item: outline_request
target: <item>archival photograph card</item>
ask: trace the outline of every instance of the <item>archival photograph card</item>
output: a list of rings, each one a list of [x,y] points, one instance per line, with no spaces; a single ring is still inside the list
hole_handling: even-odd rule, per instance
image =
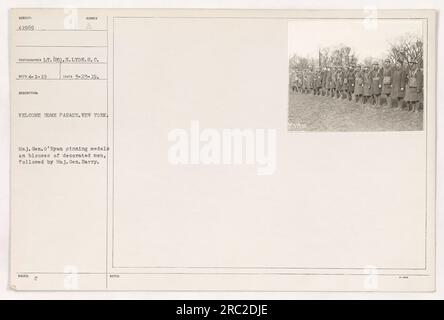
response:
[[[11,244],[10,287],[15,290],[262,291],[385,291],[428,292],[435,291],[435,218],[436,14],[433,10],[375,11],[98,9],[11,9],[10,16],[11,156]]]

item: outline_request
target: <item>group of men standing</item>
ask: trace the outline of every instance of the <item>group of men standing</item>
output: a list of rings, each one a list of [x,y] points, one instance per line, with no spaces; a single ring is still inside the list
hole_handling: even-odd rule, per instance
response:
[[[342,99],[352,101],[363,104],[371,104],[377,106],[382,106],[384,101],[387,106],[402,109],[406,106],[408,111],[415,112],[419,112],[423,98],[423,75],[416,61],[406,64],[399,62],[392,64],[390,60],[386,59],[382,66],[376,62],[370,67],[361,65],[339,66],[316,68],[310,67],[301,71],[293,72],[291,80],[291,88],[293,92],[325,96],[335,99]]]

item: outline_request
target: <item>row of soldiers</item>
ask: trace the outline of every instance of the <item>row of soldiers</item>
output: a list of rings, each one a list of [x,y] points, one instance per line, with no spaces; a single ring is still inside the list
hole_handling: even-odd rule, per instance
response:
[[[383,101],[380,97],[384,97],[385,102],[388,106],[403,109],[405,105],[409,111],[418,112],[422,105],[423,95],[423,75],[416,62],[414,61],[408,64],[397,62],[393,65],[388,58],[382,66],[376,62],[371,67],[360,65],[355,66],[353,65],[345,67],[339,66],[316,68],[311,67],[302,71],[298,71],[293,73],[290,80],[292,91],[301,93],[326,96],[332,97],[334,99],[344,99],[353,100],[357,103],[365,104],[369,103],[374,105],[381,106]]]

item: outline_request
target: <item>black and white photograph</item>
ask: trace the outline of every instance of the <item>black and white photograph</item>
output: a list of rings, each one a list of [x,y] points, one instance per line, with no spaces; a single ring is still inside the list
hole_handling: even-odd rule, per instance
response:
[[[289,84],[288,131],[422,131],[425,106],[424,65],[424,28],[422,19],[316,19],[290,21],[288,31],[289,59]]]
[[[0,49],[5,72],[0,73],[0,108],[5,124],[0,145],[5,178],[0,193],[0,300],[117,299],[173,300],[172,304],[160,304],[161,314],[178,319],[255,317],[260,320],[284,318],[300,310],[274,305],[266,300],[444,298],[444,253],[438,244],[444,243],[443,194],[441,184],[444,174],[439,130],[444,129],[444,118],[436,116],[443,108],[443,65],[438,62],[442,48],[443,8],[429,0],[415,3],[405,0],[394,3],[372,0],[362,3],[331,0],[276,3],[266,0],[259,3],[194,5],[185,8],[174,0],[165,7],[150,0],[137,0],[131,5],[89,0],[87,6],[65,6],[50,0],[43,6],[35,1],[6,0],[0,6],[5,26]],[[221,299],[210,305],[204,299]]]

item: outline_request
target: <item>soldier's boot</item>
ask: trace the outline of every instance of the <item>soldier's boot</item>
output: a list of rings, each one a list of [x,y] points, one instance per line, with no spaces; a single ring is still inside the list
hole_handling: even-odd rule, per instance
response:
[[[414,113],[419,113],[419,102],[414,102]]]
[[[393,107],[392,102],[392,100],[390,95],[386,95],[387,102],[387,106],[390,108],[391,108]]]
[[[401,96],[401,98],[399,98],[398,102],[400,106],[400,109],[403,110],[404,108],[404,100]]]
[[[382,104],[388,106],[389,105],[388,98],[386,94],[384,94],[385,103]]]

